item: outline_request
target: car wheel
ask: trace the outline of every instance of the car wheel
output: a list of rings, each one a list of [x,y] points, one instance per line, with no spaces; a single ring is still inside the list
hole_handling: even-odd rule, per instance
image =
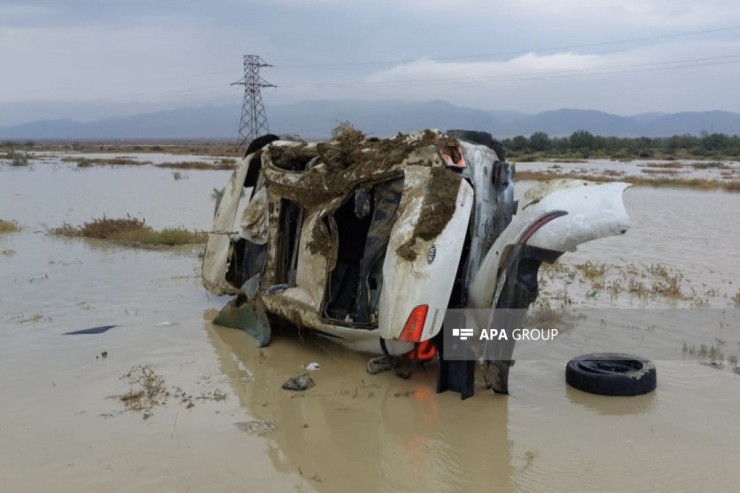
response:
[[[645,394],[655,390],[657,383],[657,375],[655,365],[650,361],[634,356],[617,353],[596,353],[584,355],[569,361],[566,367],[566,382],[573,387],[586,392],[603,395],[618,396],[631,396]]]

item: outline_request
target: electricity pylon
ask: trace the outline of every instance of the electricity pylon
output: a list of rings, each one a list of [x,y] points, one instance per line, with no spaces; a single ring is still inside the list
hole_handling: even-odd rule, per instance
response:
[[[261,93],[261,87],[277,87],[263,80],[259,73],[261,67],[272,67],[257,55],[245,55],[243,59],[244,71],[244,77],[238,81],[232,83],[231,85],[241,85],[245,87],[238,137],[238,146],[244,150],[254,138],[270,132]]]

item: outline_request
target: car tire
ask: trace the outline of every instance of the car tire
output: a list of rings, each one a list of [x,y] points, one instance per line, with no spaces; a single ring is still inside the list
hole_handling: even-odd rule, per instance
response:
[[[651,361],[625,354],[615,353],[595,353],[584,355],[569,361],[566,367],[566,382],[573,387],[582,391],[601,395],[618,396],[632,396],[645,394],[654,390],[657,385],[657,375],[655,366]]]

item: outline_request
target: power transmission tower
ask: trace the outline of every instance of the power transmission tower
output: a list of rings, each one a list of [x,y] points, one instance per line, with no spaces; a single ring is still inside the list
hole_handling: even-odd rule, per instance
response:
[[[261,67],[272,67],[257,55],[245,55],[243,59],[244,71],[244,77],[230,85],[241,85],[245,87],[238,138],[239,147],[245,149],[254,138],[270,132],[261,94],[261,87],[277,87],[263,80],[259,73]]]

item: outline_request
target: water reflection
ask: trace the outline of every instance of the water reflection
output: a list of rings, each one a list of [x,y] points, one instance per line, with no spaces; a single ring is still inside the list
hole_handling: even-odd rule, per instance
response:
[[[278,428],[270,434],[269,454],[277,470],[285,473],[297,471],[314,482],[318,489],[328,491],[405,491],[412,485],[414,489],[433,491],[485,490],[496,484],[496,491],[514,491],[511,451],[512,444],[508,437],[508,399],[490,395],[479,388],[480,397],[461,402],[457,394],[436,394],[434,386],[435,368],[418,373],[412,381],[403,381],[390,374],[371,376],[364,373],[364,357],[347,351],[329,342],[308,340],[302,342],[290,334],[279,335],[268,348],[258,349],[254,341],[241,331],[214,326],[207,322],[214,314],[208,311],[204,316],[206,330],[223,369],[243,407],[257,419],[273,422]],[[318,359],[323,367],[312,375],[318,385],[306,393],[292,393],[279,388],[284,380],[301,372],[304,364]]]
[[[571,403],[581,406],[586,409],[601,415],[627,415],[648,413],[654,408],[656,401],[656,392],[660,392],[660,380],[658,380],[658,388],[654,391],[644,395],[621,397],[597,395],[581,391],[566,384],[566,396]],[[658,379],[661,375],[658,371]]]

